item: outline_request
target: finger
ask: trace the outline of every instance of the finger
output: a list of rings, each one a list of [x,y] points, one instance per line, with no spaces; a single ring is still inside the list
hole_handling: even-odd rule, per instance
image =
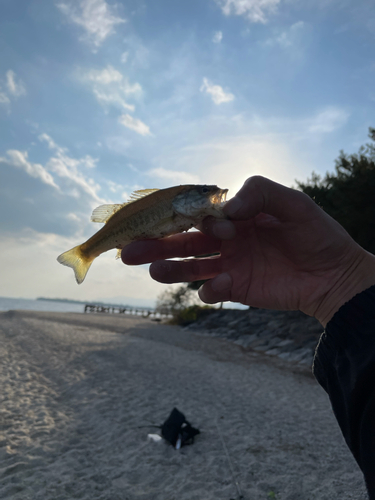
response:
[[[124,263],[130,265],[136,265],[148,263],[158,260],[166,259],[176,257],[188,257],[216,253],[220,251],[221,241],[212,237],[204,235],[200,232],[191,232],[187,233],[179,234],[158,240],[142,240],[133,242],[125,247],[122,251],[121,259]]]
[[[232,278],[229,273],[223,273],[218,275],[214,278],[203,284],[198,293],[201,300],[206,303],[213,304],[219,302],[231,301],[231,291],[233,283]]]
[[[253,176],[248,179],[243,186],[235,196],[227,202],[223,208],[223,212],[232,219],[241,220],[248,219],[254,217],[261,212],[275,216],[280,220],[300,220],[305,218],[307,212],[314,208],[320,210],[314,202],[305,194],[301,192],[287,187],[260,176]]]
[[[196,227],[205,234],[209,236],[223,240],[229,240],[233,239],[236,235],[236,229],[232,221],[219,219],[210,216],[206,218]]]
[[[172,261],[164,260],[153,262],[150,267],[150,274],[153,279],[162,283],[168,283],[189,282],[210,279],[221,273],[221,259],[217,257],[210,257],[212,258],[196,259],[190,259],[183,261]]]

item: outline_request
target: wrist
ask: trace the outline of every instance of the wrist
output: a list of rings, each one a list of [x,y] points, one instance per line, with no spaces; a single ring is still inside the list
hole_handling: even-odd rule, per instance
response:
[[[317,309],[314,315],[319,322],[325,327],[330,320],[339,309],[343,305],[356,295],[375,284],[375,256],[358,247],[358,253],[352,260],[351,264],[345,269],[326,294]]]

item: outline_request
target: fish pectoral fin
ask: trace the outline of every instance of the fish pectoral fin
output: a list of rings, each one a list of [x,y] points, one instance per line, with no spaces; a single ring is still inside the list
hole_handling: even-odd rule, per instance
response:
[[[115,258],[118,259],[122,258],[121,257],[122,248],[118,249],[117,248],[117,253]]]
[[[95,257],[89,258],[83,254],[81,248],[81,244],[68,251],[62,254],[57,258],[58,262],[66,266],[73,268],[75,275],[76,280],[78,284],[82,283]]]
[[[109,219],[111,217],[124,206],[128,203],[124,203],[122,204],[112,204],[102,205],[94,209],[91,216],[91,221],[93,222],[106,223]]]

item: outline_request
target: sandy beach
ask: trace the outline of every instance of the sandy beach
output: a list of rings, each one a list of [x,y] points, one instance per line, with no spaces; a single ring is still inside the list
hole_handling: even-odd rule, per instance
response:
[[[129,316],[109,316],[22,311],[0,313],[1,388],[0,423],[0,499],[24,500],[238,500],[241,492],[245,500],[324,500],[367,499],[362,475],[345,444],[331,410],[328,398],[307,369],[270,359],[227,341]],[[194,444],[177,451],[165,442],[155,443],[147,439],[147,434],[159,431],[151,425],[161,425],[174,407],[183,412],[190,423],[201,431]]]

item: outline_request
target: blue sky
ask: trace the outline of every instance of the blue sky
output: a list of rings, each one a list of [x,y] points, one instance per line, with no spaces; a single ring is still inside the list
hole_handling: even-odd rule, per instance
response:
[[[103,0],[2,0],[0,7],[0,191],[0,261],[1,270],[0,295],[31,298],[41,295],[89,300],[116,300],[136,304],[152,304],[164,287],[149,279],[147,267],[129,268],[114,260],[115,250],[97,258],[82,286],[75,283],[72,271],[56,263],[56,255],[83,241],[99,228],[89,220],[93,209],[100,204],[125,201],[134,189],[161,188],[184,183],[214,183],[228,190],[231,197],[250,175],[261,174],[289,186],[307,179],[313,170],[322,174],[332,170],[340,149],[353,153],[367,140],[368,126],[375,126],[375,2],[369,0],[121,0],[115,3]]]

